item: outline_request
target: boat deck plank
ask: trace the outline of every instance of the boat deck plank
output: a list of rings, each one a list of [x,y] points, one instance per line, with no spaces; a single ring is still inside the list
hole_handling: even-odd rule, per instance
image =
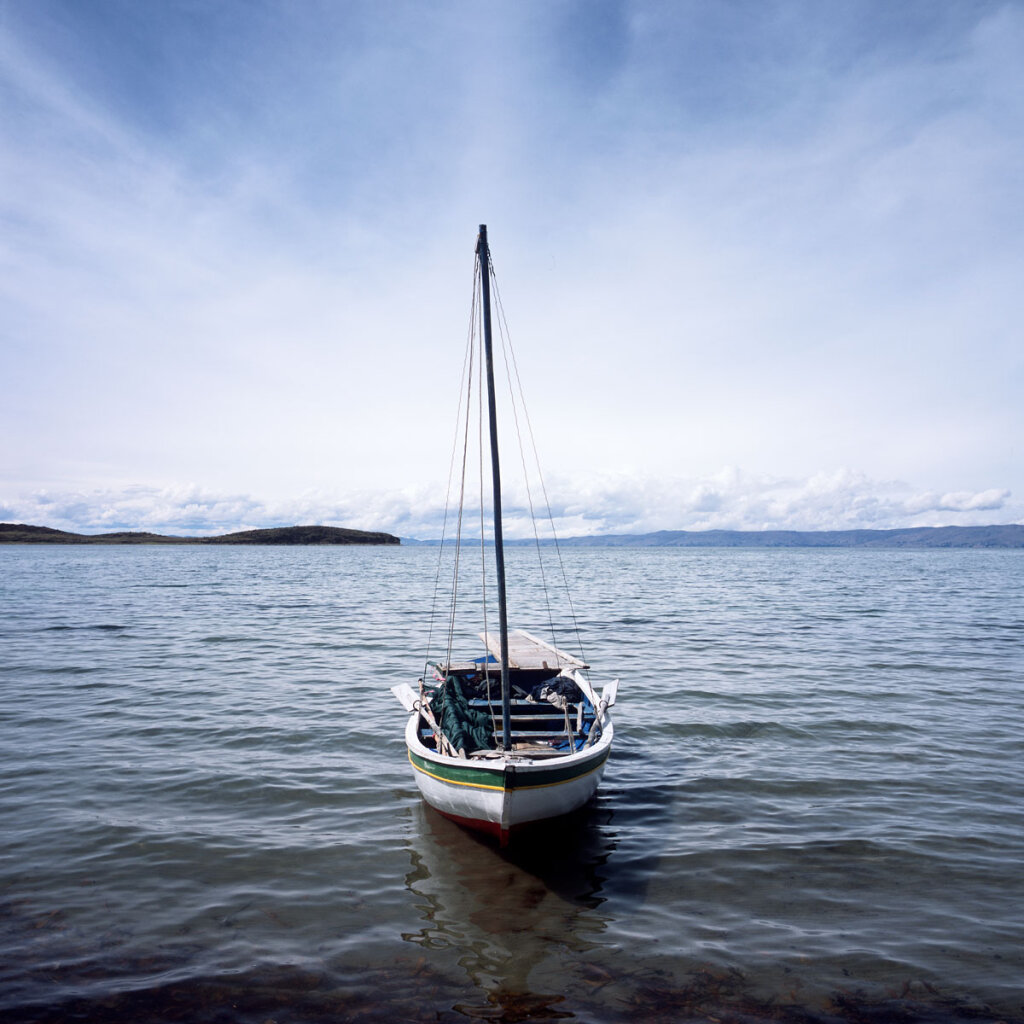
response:
[[[508,647],[509,667],[514,669],[529,670],[538,670],[554,668],[585,669],[589,667],[584,662],[523,630],[512,630],[508,636]],[[479,634],[492,655],[500,661],[501,653],[500,638],[498,634],[487,632]]]

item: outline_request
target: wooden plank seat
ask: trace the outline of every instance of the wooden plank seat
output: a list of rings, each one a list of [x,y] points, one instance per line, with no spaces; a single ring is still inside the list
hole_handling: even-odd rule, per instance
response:
[[[541,741],[547,740],[553,743],[565,743],[566,735],[564,731],[560,733],[521,733],[513,730],[512,735],[513,744],[517,746],[546,746]],[[431,729],[424,729],[419,732],[424,740],[430,739],[433,735]],[[581,738],[574,735],[574,739]]]

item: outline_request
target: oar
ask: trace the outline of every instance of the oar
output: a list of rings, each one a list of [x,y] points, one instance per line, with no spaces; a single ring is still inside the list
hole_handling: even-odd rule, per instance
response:
[[[457,752],[450,741],[443,733],[426,702],[421,681],[421,698],[416,709],[422,714],[432,729],[438,749],[443,755],[467,758],[464,749],[460,748]]]
[[[595,717],[590,729],[588,736],[583,748],[584,750],[591,745],[603,730],[603,722],[604,714],[608,706],[608,701],[601,699],[595,711]]]

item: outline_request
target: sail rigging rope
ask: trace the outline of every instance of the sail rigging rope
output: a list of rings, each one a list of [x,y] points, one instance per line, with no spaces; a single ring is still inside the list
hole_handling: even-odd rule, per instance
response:
[[[512,412],[527,498],[537,554],[537,558],[552,644],[557,646],[555,631],[541,548],[540,539],[525,451],[519,421],[518,408],[509,361],[509,352],[511,345],[508,327],[500,300],[497,283],[492,272],[492,283],[498,315],[497,320]],[[525,415],[525,403],[520,385],[520,400],[522,401]],[[536,468],[539,475],[539,462]]]
[[[478,477],[480,505],[480,551],[484,636],[489,637],[487,587],[484,416],[482,274],[488,273],[498,314],[496,318],[504,363],[511,410],[533,531],[543,595],[553,644],[556,638],[552,608],[541,548],[541,542],[523,432],[520,422],[521,412],[532,453],[532,462],[542,494],[578,649],[582,660],[586,661],[550,502],[540,465],[537,447],[509,329],[490,254],[487,250],[485,267],[478,252],[474,263],[473,290],[457,415],[451,454],[440,545],[431,610],[424,675],[433,662],[429,660],[442,576],[458,461],[458,507],[455,524],[454,550],[447,628],[445,665],[450,667],[454,648],[468,467],[470,463],[471,411],[475,399],[477,410]],[[493,734],[497,737],[499,731],[495,723],[490,652],[486,642],[482,665]]]
[[[581,636],[562,555],[550,501],[541,467],[535,438],[508,326],[496,278],[492,269],[491,279],[498,316],[498,323],[510,392],[512,395],[512,379],[514,375],[533,456],[533,460],[544,501],[565,595],[568,605],[581,661],[586,662]],[[526,470],[525,456],[519,426],[515,399],[513,394],[512,406],[529,501],[543,584],[544,579],[543,564],[540,553],[540,540],[529,485],[529,474]],[[551,621],[550,603],[548,605],[549,624],[554,637],[554,627]],[[544,583],[545,602],[548,602],[548,591]],[[509,355],[511,359],[511,371],[509,367]]]
[[[462,531],[465,496],[466,472],[472,391],[473,363],[474,351],[471,345],[467,375],[466,400],[466,414],[463,435],[463,446],[461,466],[459,498],[453,569],[448,636],[447,640],[446,663],[451,664],[455,626],[461,550]]]
[[[464,399],[466,403],[466,415],[468,421],[470,400],[466,392],[470,380],[478,293],[478,268],[475,266],[473,285],[471,296],[471,308],[467,332],[462,373],[460,379],[460,389],[457,414],[453,437],[442,527],[429,623],[423,677],[426,678],[432,646],[433,629],[436,617],[437,606],[451,504],[452,489]],[[447,661],[450,661],[451,645],[451,627],[449,633]],[[454,608],[450,614],[454,617]]]

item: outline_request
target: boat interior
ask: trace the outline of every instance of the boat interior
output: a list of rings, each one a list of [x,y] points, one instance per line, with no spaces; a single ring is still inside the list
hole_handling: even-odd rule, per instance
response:
[[[425,746],[450,755],[481,759],[509,756],[502,748],[502,713],[500,668],[492,657],[472,662],[431,665],[436,675],[436,684],[424,688],[421,706],[430,708],[419,717],[419,737]],[[600,734],[600,724],[595,728],[596,714],[594,706],[571,673],[545,667],[509,670],[510,701],[511,753],[531,758],[564,756],[587,747]],[[465,746],[456,746],[468,733],[446,727],[451,718],[444,717],[445,726],[440,726],[442,707],[450,693],[450,703],[457,709],[463,696],[473,719],[487,727],[493,745],[467,749],[474,741],[467,740]],[[458,682],[459,698],[453,692],[452,679]]]

